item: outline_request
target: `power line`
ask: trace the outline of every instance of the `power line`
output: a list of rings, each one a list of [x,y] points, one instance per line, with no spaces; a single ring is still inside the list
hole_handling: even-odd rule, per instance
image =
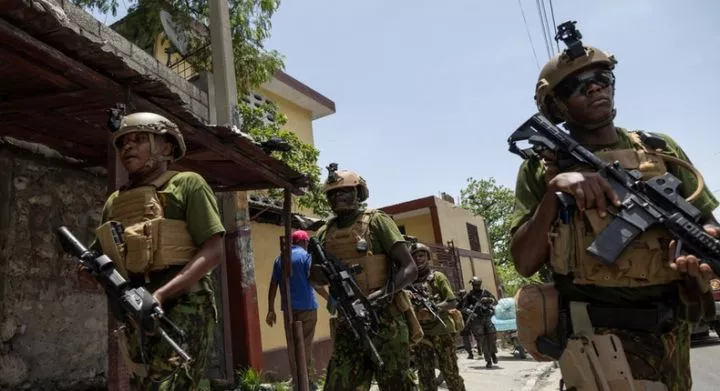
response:
[[[555,54],[554,49],[552,44],[553,40],[553,35],[552,33],[553,29],[551,28],[546,9],[546,4],[545,0],[541,0],[543,22],[546,34],[547,34],[550,51],[550,55],[551,57]]]
[[[543,33],[543,37],[548,57],[548,59],[552,57],[551,52],[550,45],[546,28],[546,24],[543,18],[542,11],[543,7],[541,5],[541,0],[536,0],[536,5],[540,21],[540,23]]]
[[[540,69],[540,64],[535,50],[530,31],[524,11],[521,0],[518,0],[518,4],[520,8],[521,13],[525,27],[534,58],[536,62],[538,69]]]
[[[551,0],[549,0],[549,5],[552,19],[553,25],[553,30],[554,32],[557,28],[557,26],[554,13],[553,1]],[[557,50],[557,53],[560,53],[559,44],[559,43],[556,39],[555,41],[556,46]]]

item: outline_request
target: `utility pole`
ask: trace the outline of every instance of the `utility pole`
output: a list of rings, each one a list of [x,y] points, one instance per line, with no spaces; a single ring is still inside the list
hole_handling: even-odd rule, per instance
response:
[[[244,192],[221,193],[220,198],[223,222],[228,234],[225,239],[225,251],[219,267],[219,287],[221,291],[221,303],[223,316],[222,323],[224,343],[225,378],[230,384],[234,384],[234,373],[236,366],[240,364],[242,353],[239,346],[245,336],[236,331],[242,323],[242,316],[239,322],[232,316],[235,309],[238,293],[232,290],[229,283],[231,279],[230,274],[237,271],[238,267],[232,268],[236,264],[241,264],[245,258],[237,233],[250,225],[245,217],[248,211],[247,197]],[[229,127],[241,125],[233,123],[233,113],[237,104],[237,91],[229,19],[228,0],[208,0],[209,12],[210,40],[212,56],[212,79],[208,82],[213,84],[214,100],[214,107],[210,106],[209,111],[215,110],[215,124]],[[241,279],[242,273],[238,273]]]
[[[221,1],[208,1],[209,9],[213,73],[213,82],[216,97],[215,101],[218,125],[234,125],[239,127],[240,124],[233,123],[233,116],[237,103],[237,91],[232,44],[232,39],[229,21],[229,6],[227,0]]]

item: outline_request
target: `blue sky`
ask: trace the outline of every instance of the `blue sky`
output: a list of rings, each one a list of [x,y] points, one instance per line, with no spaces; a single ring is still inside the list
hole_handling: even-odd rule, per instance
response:
[[[315,138],[322,168],[332,161],[359,172],[369,181],[372,208],[445,192],[457,198],[468,177],[492,178],[513,189],[520,158],[508,152],[506,140],[510,133],[536,111],[533,96],[538,70],[517,0],[457,0],[450,2],[419,0],[316,0],[284,1],[273,21],[272,37],[266,45],[286,55],[286,72],[337,102],[337,113],[314,123]],[[617,56],[616,126],[671,134],[703,173],[710,189],[720,196],[720,145],[717,141],[718,105],[720,101],[720,27],[712,25],[720,19],[720,1],[623,0],[584,1],[554,0],[555,21],[577,20],[584,42],[608,50]],[[547,58],[535,1],[521,0],[541,67]],[[99,16],[100,20],[110,24],[116,18]]]

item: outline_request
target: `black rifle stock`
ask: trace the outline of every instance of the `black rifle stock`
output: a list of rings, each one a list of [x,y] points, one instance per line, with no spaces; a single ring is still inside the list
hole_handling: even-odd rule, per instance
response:
[[[639,235],[654,226],[662,225],[675,239],[678,244],[677,254],[683,247],[709,265],[716,274],[720,276],[720,241],[708,234],[698,222],[701,212],[681,196],[677,191],[681,181],[669,172],[646,181],[641,180],[641,173],[635,170],[629,171],[622,168],[618,162],[606,162],[571,138],[568,134],[538,113],[533,116],[517,129],[508,139],[509,151],[527,159],[543,150],[549,150],[569,157],[575,161],[589,166],[605,178],[620,199],[622,204],[609,225],[604,229],[587,249],[589,253],[598,257],[606,264],[613,264],[625,248]],[[522,149],[517,146],[518,141],[530,142],[531,148]],[[567,199],[569,195],[559,194]]]
[[[351,274],[359,271],[358,267],[348,269],[341,265],[333,259],[328,258],[317,239],[313,237],[309,241],[308,250],[313,259],[313,263],[321,267],[329,283],[329,293],[336,301],[338,310],[347,323],[354,336],[358,341],[367,343],[380,368],[384,364],[371,338],[371,334],[379,333],[379,320],[369,300],[362,292]]]
[[[429,296],[426,292],[414,285],[409,285],[406,289],[412,293],[411,302],[416,306],[422,307],[426,309],[436,320],[439,320],[443,327],[447,327],[445,323],[439,315],[437,305],[430,300]]]
[[[124,323],[129,319],[141,328],[141,332],[159,334],[178,354],[186,362],[192,361],[191,357],[174,341],[160,325],[160,323],[166,324],[184,339],[184,332],[176,327],[164,314],[162,310],[149,291],[143,287],[133,288],[130,284],[116,269],[112,260],[105,255],[87,249],[66,227],[62,226],[57,229],[57,234],[64,250],[71,255],[79,260],[82,265],[87,268],[96,280],[103,288],[109,299],[114,314],[118,321]]]

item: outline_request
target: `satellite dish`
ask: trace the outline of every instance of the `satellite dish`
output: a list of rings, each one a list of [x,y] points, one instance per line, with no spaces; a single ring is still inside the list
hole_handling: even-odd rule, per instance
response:
[[[174,22],[173,23],[172,16],[166,11],[161,9],[160,14],[160,18],[163,29],[166,35],[177,51],[184,57],[188,54],[188,42],[187,35],[179,30]]]

